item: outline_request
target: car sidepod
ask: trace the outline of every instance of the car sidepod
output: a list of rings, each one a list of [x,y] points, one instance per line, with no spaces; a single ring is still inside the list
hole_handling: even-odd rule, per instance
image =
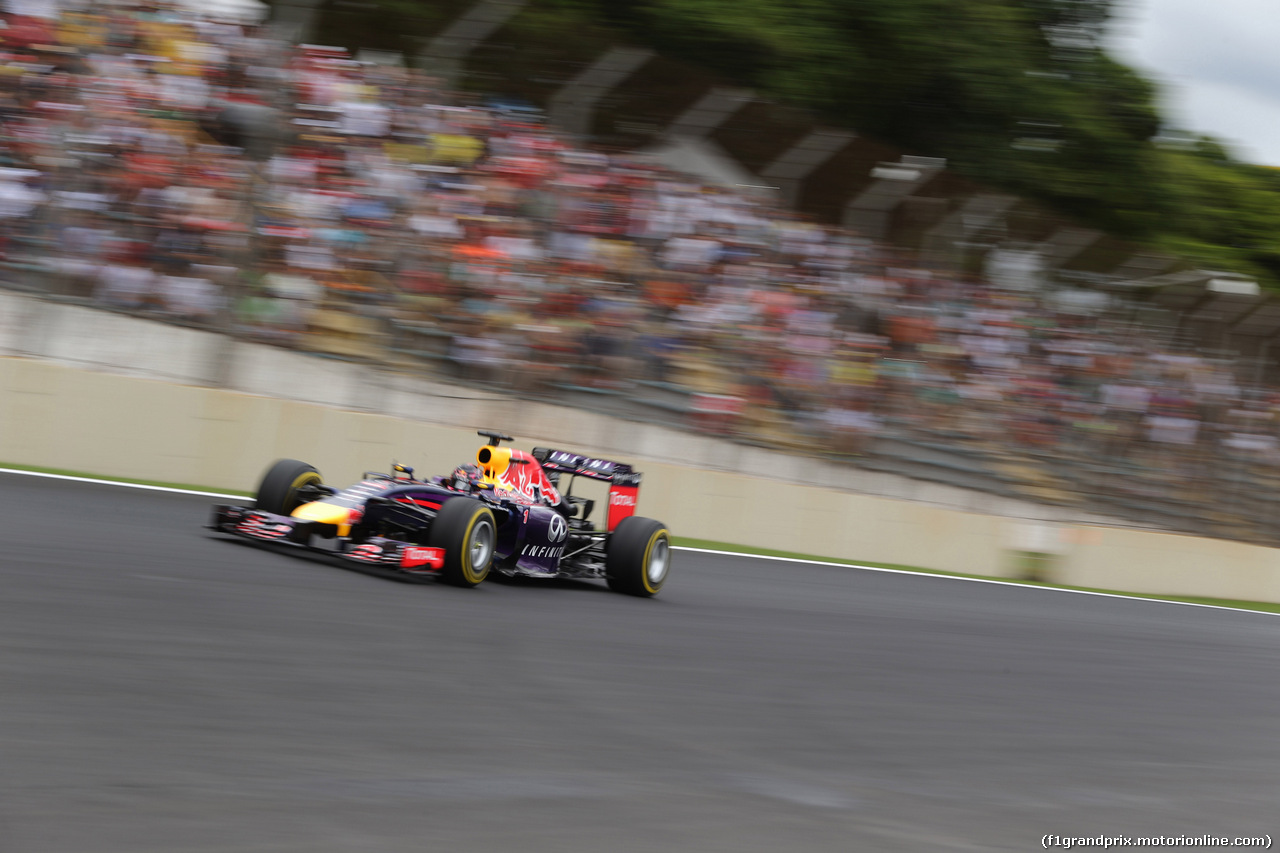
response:
[[[530,506],[519,509],[523,522],[523,534],[520,540],[519,552],[516,556],[516,567],[522,573],[536,575],[553,575],[557,573],[568,541],[569,527],[567,519],[555,508],[543,506]]]

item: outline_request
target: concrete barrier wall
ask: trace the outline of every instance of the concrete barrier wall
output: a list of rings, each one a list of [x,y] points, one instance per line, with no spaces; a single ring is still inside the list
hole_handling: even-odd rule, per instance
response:
[[[364,470],[386,470],[393,459],[415,465],[425,475],[444,473],[475,455],[478,427],[508,430],[523,448],[541,444],[632,462],[646,474],[638,511],[665,521],[679,535],[811,554],[999,577],[1015,576],[1024,570],[1016,558],[1027,550],[1048,554],[1048,579],[1074,585],[1167,594],[1280,601],[1280,551],[1257,546],[1125,528],[1063,511],[698,437],[681,432],[437,383],[423,377],[315,358],[270,347],[232,343],[217,335],[0,294],[0,354],[0,412],[0,462],[229,489],[253,490],[263,470],[276,458],[291,457],[314,463],[331,483],[354,482]],[[234,390],[208,387],[209,378],[221,372]],[[230,360],[218,371],[211,362],[224,355]]]
[[[286,400],[83,370],[36,360],[0,358],[0,380],[4,388],[0,416],[0,459],[10,463],[85,471],[103,475],[205,485],[216,488],[253,490],[263,470],[277,457],[294,457],[317,464],[333,482],[356,480],[365,469],[387,470],[392,458],[451,467],[475,454],[477,442],[474,432]],[[431,448],[430,459],[424,459],[424,448]]]
[[[1070,541],[1058,561],[1053,580],[1058,582],[1085,587],[1127,590],[1176,595],[1205,596],[1228,599],[1280,602],[1280,550],[1243,543],[1115,528],[1065,528],[1060,531]]]

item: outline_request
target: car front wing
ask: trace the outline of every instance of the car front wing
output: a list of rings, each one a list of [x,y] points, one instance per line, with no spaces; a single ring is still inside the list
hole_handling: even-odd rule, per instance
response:
[[[357,563],[394,569],[416,575],[427,575],[437,573],[444,566],[445,550],[377,536],[370,536],[357,543],[348,537],[323,536],[315,523],[251,508],[232,505],[214,505],[210,529],[265,543],[275,543],[328,554]]]

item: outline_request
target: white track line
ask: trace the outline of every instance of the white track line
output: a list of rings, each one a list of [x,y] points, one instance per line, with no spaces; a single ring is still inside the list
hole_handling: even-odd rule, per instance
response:
[[[1280,613],[1159,598],[1149,598],[1139,594],[1111,593],[1013,582],[1005,580],[888,568],[858,564],[746,553],[682,546],[672,546],[676,551],[810,565],[855,569],[863,571],[937,578],[952,580],[1101,597],[1154,602],[1237,612],[1259,613],[1279,617]],[[0,468],[0,473],[138,489],[195,496],[246,500],[246,495],[229,494],[125,482],[95,478]]]
[[[209,497],[240,499],[246,499],[246,495],[230,494],[185,489],[86,477],[30,471],[15,469],[0,468],[0,474],[9,474],[84,483],[106,485],[169,493]]]

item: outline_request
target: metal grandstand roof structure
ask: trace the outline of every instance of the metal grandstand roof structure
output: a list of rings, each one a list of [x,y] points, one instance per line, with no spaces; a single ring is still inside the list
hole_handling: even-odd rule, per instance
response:
[[[1280,334],[1280,302],[1275,295],[1263,292],[1255,281],[1232,273],[1197,269],[1180,271],[1146,278],[1113,281],[1107,287],[1114,292],[1143,300],[1175,312],[1182,324],[1197,323],[1213,326],[1230,335],[1270,340]]]

